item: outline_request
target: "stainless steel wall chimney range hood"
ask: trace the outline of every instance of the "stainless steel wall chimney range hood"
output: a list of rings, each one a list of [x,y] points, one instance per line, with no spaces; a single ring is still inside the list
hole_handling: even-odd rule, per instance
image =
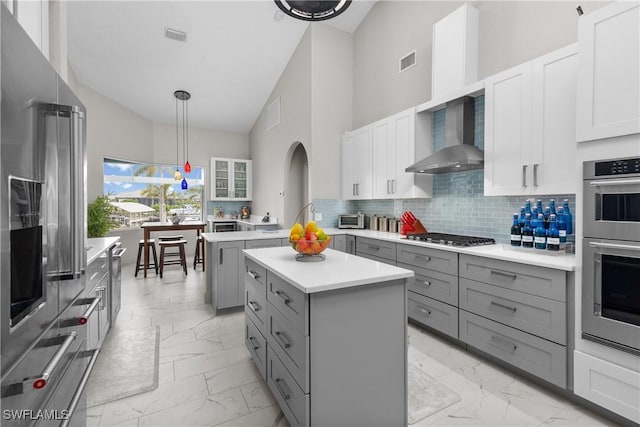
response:
[[[433,174],[464,171],[484,168],[484,155],[483,151],[474,146],[474,98],[466,96],[446,103],[445,124],[446,144],[444,148],[405,169],[406,172]]]

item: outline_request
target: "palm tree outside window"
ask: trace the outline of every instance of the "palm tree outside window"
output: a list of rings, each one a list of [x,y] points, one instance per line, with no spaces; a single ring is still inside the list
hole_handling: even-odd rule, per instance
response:
[[[184,174],[190,184],[187,190],[182,190],[180,181],[175,181],[173,176],[175,165],[168,165],[152,164],[105,158],[103,168],[104,194],[108,196],[115,209],[112,219],[113,224],[120,228],[138,228],[142,222],[153,221],[166,221],[169,216],[178,215],[185,219],[203,221],[206,209],[206,203],[204,199],[204,186],[205,180],[203,167],[192,166],[191,173]]]

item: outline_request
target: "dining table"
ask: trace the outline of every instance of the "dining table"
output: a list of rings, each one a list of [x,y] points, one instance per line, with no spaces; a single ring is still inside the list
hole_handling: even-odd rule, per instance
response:
[[[198,221],[186,221],[175,224],[171,222],[145,222],[140,225],[143,230],[143,236],[144,268],[144,278],[147,278],[147,271],[149,262],[148,241],[152,232],[167,231],[196,230],[197,236],[198,238],[201,232],[205,232],[206,223]],[[202,250],[203,263],[205,258],[204,246]]]

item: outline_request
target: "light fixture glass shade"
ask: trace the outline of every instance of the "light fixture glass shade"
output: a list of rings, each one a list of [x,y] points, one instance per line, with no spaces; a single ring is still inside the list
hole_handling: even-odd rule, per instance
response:
[[[191,166],[188,160],[187,161],[184,166],[184,169],[185,173],[190,173],[191,171]]]
[[[188,184],[186,178],[183,178],[182,182],[181,183],[181,188],[184,190],[188,189]]]
[[[179,181],[182,177],[182,175],[178,169],[176,169],[174,173],[174,180]]]

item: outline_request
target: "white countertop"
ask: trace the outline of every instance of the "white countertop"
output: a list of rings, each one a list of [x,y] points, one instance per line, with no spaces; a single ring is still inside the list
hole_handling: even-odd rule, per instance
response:
[[[221,218],[210,215],[207,217],[207,221],[216,222],[235,222],[258,226],[278,225],[277,217],[270,216],[269,222],[262,222],[263,216],[255,215],[250,215],[250,218],[246,219],[241,219],[240,217],[233,219],[230,215],[226,215]]]
[[[359,257],[330,249],[324,250],[325,260],[317,262],[301,262],[294,260],[297,253],[292,247],[281,247],[243,250],[244,255],[273,272],[297,288],[306,293],[314,293],[324,291],[341,289],[399,279],[404,279],[415,276],[413,271]]]
[[[87,239],[87,265],[91,264],[94,260],[98,258],[101,254],[112,246],[121,239],[118,235],[114,237],[90,238]]]
[[[552,253],[537,250],[513,249],[509,246],[500,244],[469,247],[459,247],[409,240],[401,234],[367,230],[325,228],[324,231],[329,235],[350,235],[370,238],[417,246],[466,254],[542,267],[550,268],[567,271],[574,271],[576,266],[576,258],[574,254]],[[273,231],[260,231],[213,233],[203,233],[204,238],[211,243],[226,241],[233,241],[278,238],[289,238],[289,229],[281,229]]]

